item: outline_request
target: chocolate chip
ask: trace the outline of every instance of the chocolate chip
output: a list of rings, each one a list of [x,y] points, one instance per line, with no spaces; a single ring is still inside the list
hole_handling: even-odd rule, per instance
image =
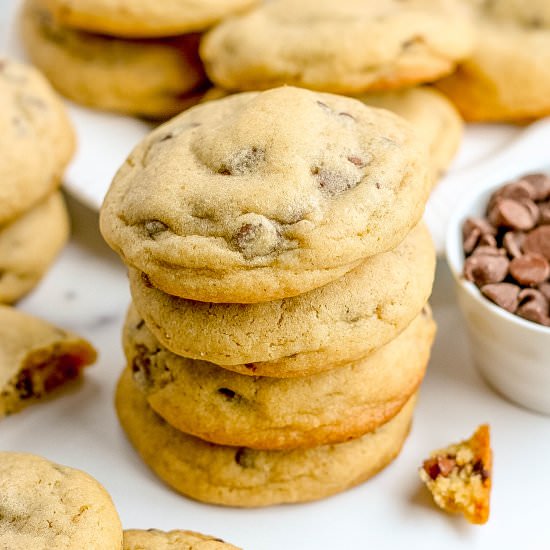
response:
[[[514,313],[518,307],[519,301],[518,297],[520,290],[519,286],[509,283],[498,283],[494,284],[488,284],[481,287],[481,292],[489,299],[496,304],[509,312]]]
[[[361,168],[365,167],[367,163],[362,159],[360,157],[354,156],[349,156],[348,155],[347,160],[356,166],[360,168]]]
[[[135,354],[132,360],[131,366],[134,379],[139,386],[144,387],[150,386],[151,382],[151,364],[152,366],[149,350],[146,346],[139,344],[135,344]]]
[[[168,230],[168,226],[162,222],[158,220],[149,220],[144,223],[144,227],[150,237],[153,238],[160,234],[160,233],[164,232]]]
[[[546,174],[533,174],[527,175],[522,177],[522,180],[527,181],[531,186],[533,193],[532,199],[536,201],[542,201],[546,200],[550,198],[550,176]]]
[[[136,326],[136,329],[139,330],[143,327],[145,323],[143,319],[139,321]]]
[[[472,228],[470,232],[464,235],[463,240],[463,246],[465,254],[471,254],[476,247],[479,241],[481,236],[481,231],[477,228]]]
[[[521,232],[509,231],[504,234],[503,241],[503,245],[506,250],[511,257],[514,258],[520,257],[522,254],[522,248],[525,237],[525,233]]]
[[[311,171],[312,175],[316,178],[319,188],[331,197],[351,189],[357,186],[361,180],[361,176],[358,174],[340,173],[332,170],[318,167],[314,167]]]
[[[466,279],[473,282],[478,286],[485,285],[491,283],[497,283],[503,281],[507,274],[509,261],[506,257],[500,256],[480,255],[471,256],[465,261],[464,270],[464,275]]]
[[[474,463],[472,470],[473,474],[479,474],[483,482],[490,478],[490,474],[489,470],[486,469],[484,464],[482,460],[480,459]]]
[[[513,259],[510,263],[509,269],[512,277],[522,285],[533,286],[546,281],[550,275],[550,266],[544,256],[534,253],[528,253],[524,255]]]
[[[235,462],[243,468],[250,468],[254,467],[255,459],[254,451],[246,448],[239,448],[235,454]]]
[[[149,276],[143,272],[141,272],[141,279],[144,285],[148,288],[154,288],[154,287],[151,282]]]
[[[228,400],[232,400],[239,396],[232,390],[228,388],[220,388],[216,391],[220,394],[227,398]]]
[[[526,235],[523,247],[524,251],[540,254],[550,261],[550,225],[543,225],[531,231]]]
[[[545,298],[550,302],[550,282],[545,282],[537,286],[538,289]]]
[[[463,243],[466,254],[470,254],[477,245],[482,237],[486,235],[496,235],[496,229],[488,223],[485,219],[479,218],[467,218],[463,225]]]
[[[541,224],[550,224],[550,201],[542,203],[540,203],[539,206],[540,215],[539,222]]]
[[[498,199],[490,209],[488,214],[489,220],[495,227],[503,227],[521,230],[528,230],[534,227],[536,222],[532,215],[531,211],[523,204],[515,200],[505,198],[503,199]]]
[[[535,195],[532,185],[527,180],[519,180],[519,181],[508,184],[497,190],[491,197],[489,203],[489,209],[500,199],[504,199],[504,198],[516,200],[533,199]]]
[[[453,457],[447,456],[437,456],[426,460],[423,464],[423,468],[432,480],[434,480],[440,475],[446,477],[451,473],[453,469],[456,465],[456,461]]]
[[[539,324],[550,326],[549,309],[549,302],[540,291],[533,289],[523,289],[519,295],[520,305],[517,310],[518,315],[526,319]]]
[[[32,398],[34,396],[33,387],[32,373],[30,369],[23,369],[19,374],[16,381],[15,386],[18,393],[18,397],[23,400]]]

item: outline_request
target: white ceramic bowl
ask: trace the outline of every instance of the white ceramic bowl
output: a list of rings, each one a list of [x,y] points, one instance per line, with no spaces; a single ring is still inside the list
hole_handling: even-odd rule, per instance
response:
[[[447,260],[455,280],[458,303],[466,320],[474,363],[485,380],[502,395],[527,408],[550,415],[550,328],[533,323],[506,311],[485,298],[474,284],[464,279],[462,275],[464,260],[462,237],[462,226],[465,219],[471,216],[483,217],[491,193],[506,182],[500,181],[485,186],[469,196],[458,205],[450,221],[447,232],[446,248]]]

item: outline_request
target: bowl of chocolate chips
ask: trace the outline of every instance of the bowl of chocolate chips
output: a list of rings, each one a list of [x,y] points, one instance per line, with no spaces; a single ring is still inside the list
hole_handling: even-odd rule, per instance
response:
[[[524,175],[504,184],[493,185],[480,189],[457,207],[450,222],[447,237],[447,259],[455,280],[459,305],[466,320],[475,365],[488,383],[501,394],[524,407],[550,415],[550,174],[537,173]]]

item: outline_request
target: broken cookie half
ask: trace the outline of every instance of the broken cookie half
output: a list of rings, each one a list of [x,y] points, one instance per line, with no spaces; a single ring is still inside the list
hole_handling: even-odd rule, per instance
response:
[[[93,363],[96,358],[96,352],[91,344],[77,335],[58,328],[44,321],[7,306],[0,306],[0,418],[14,413],[43,398],[68,382],[78,378],[83,368]]]
[[[488,425],[481,425],[470,439],[449,446],[433,453],[429,459],[425,460],[422,467],[419,471],[420,476],[432,494],[435,502],[445,511],[453,513],[462,513],[469,522],[476,524],[485,524],[489,518],[492,464],[492,453],[490,445],[490,433]]]

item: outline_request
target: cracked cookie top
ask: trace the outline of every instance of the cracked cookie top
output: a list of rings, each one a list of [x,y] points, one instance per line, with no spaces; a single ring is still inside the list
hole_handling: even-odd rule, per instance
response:
[[[462,6],[453,0],[382,0],[367,2],[363,0],[279,0],[262,5],[250,13],[224,21],[206,36],[201,47],[201,54],[212,82],[228,90],[252,90],[265,89],[284,84],[290,84],[318,90],[349,94],[375,89],[394,89],[417,83],[431,81],[451,72],[458,61],[471,53],[474,45],[474,31]]]
[[[136,147],[114,179],[101,211],[101,229],[106,240],[130,265],[146,273],[149,282],[167,293],[196,300],[216,302],[258,302],[296,295],[334,280],[368,257],[395,247],[421,217],[430,187],[426,151],[407,122],[386,111],[370,108],[354,99],[285,87],[261,93],[244,93],[203,104],[184,113],[157,129]]]

